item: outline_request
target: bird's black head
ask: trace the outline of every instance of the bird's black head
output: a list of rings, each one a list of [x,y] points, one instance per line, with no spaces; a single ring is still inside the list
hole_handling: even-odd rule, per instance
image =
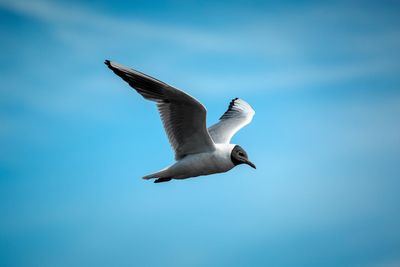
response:
[[[231,153],[231,160],[235,166],[241,164],[246,164],[250,166],[255,169],[256,169],[256,167],[253,163],[248,160],[248,158],[247,154],[243,148],[236,144]]]

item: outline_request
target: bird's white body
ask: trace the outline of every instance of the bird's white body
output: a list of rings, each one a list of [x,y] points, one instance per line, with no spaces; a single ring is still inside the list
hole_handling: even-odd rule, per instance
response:
[[[158,178],[168,178],[172,177],[176,179],[183,179],[191,177],[195,177],[203,175],[207,175],[217,173],[227,172],[235,166],[231,159],[231,153],[235,145],[233,144],[215,144],[215,150],[211,152],[206,152],[189,155],[179,160],[174,164],[156,173],[148,175],[144,177],[145,179]]]

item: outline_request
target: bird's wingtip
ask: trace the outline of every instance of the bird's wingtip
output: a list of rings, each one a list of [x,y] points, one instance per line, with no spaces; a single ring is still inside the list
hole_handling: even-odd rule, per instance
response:
[[[104,65],[105,63],[109,68],[111,65],[111,61],[107,59],[104,61]]]

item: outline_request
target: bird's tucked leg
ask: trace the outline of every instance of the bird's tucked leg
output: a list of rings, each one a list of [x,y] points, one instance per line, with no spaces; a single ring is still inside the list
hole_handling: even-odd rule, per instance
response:
[[[167,182],[171,180],[173,178],[159,178],[153,182],[156,183]]]

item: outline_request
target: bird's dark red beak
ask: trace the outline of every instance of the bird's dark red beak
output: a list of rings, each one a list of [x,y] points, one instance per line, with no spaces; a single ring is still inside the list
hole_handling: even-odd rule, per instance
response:
[[[245,163],[246,164],[250,166],[255,169],[256,169],[256,165],[251,162],[252,161],[246,160]]]

